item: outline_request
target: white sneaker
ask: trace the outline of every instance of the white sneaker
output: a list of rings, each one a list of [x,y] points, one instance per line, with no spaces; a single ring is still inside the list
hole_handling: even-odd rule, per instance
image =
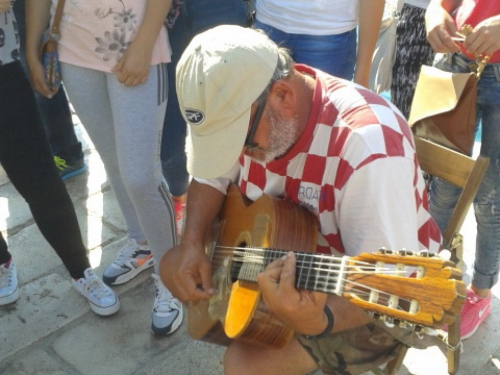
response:
[[[17,276],[17,272],[14,265],[13,261],[11,260],[8,268],[5,264],[0,265],[0,305],[4,305],[12,303],[16,301],[19,297],[19,286]]]
[[[114,262],[107,267],[103,274],[103,281],[108,285],[117,285],[122,284],[130,280],[136,276],[141,272],[153,266],[153,258],[150,250],[147,245],[139,245],[134,239],[129,239],[126,245],[117,253],[117,257]]]
[[[84,277],[77,280],[72,279],[73,287],[83,296],[87,299],[92,310],[97,314],[103,316],[111,315],[117,312],[120,308],[120,303],[115,293],[97,277],[92,268],[87,268],[84,272]]]
[[[169,335],[179,328],[183,319],[183,310],[182,305],[163,284],[158,275],[154,274],[152,276],[155,280],[156,296],[153,308],[152,314],[151,333],[159,335]]]

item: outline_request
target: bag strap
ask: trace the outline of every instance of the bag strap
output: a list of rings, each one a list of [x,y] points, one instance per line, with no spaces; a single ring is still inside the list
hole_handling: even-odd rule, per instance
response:
[[[56,8],[52,26],[50,30],[50,37],[57,40],[59,39],[59,28],[62,17],[64,7],[65,3],[65,0],[58,0]]]
[[[479,80],[482,73],[485,67],[492,55],[490,54],[484,54],[474,53],[475,58],[477,63],[471,63],[470,66],[471,70],[475,75],[477,80]],[[473,30],[472,26],[468,24],[464,24],[457,33],[459,35],[465,38],[474,31]]]
[[[402,13],[401,12],[405,3],[405,0],[398,0],[397,3],[397,8],[396,8],[398,13]]]

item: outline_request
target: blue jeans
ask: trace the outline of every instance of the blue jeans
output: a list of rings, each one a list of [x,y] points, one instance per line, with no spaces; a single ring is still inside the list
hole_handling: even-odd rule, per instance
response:
[[[490,164],[474,202],[475,214],[477,225],[476,252],[472,284],[477,288],[484,289],[490,289],[498,280],[500,256],[500,120],[500,64],[488,64],[481,76],[478,85],[477,114],[477,121],[482,123],[482,134],[480,154],[490,158]],[[433,178],[431,185],[430,206],[430,212],[442,231],[446,227],[460,193],[460,189],[437,178]],[[437,61],[434,65],[442,70],[456,72],[470,72],[469,64],[471,61],[463,55],[457,53],[446,58],[446,56]]]
[[[75,133],[71,113],[63,85],[51,100],[35,93],[36,102],[42,118],[45,129],[49,139],[53,154],[61,157],[70,162],[74,162],[83,159],[82,145],[78,140]],[[20,52],[21,62],[26,72],[28,72],[24,50],[25,32],[25,0],[16,0],[13,6],[20,38]]]
[[[288,48],[291,52],[293,59],[298,63],[302,63],[323,71],[331,75],[349,80],[353,80],[356,59],[357,39],[357,29],[337,35],[318,35],[290,34],[256,20],[252,28],[261,29],[266,32],[271,39],[282,47]]]
[[[186,168],[185,142],[187,130],[185,121],[180,111],[178,99],[176,94],[175,77],[176,66],[184,50],[195,35],[215,26],[225,24],[234,24],[244,26],[248,23],[248,14],[245,2],[241,0],[184,0],[180,15],[176,21],[172,30],[169,30],[169,39],[172,51],[171,63],[168,68],[169,91],[168,102],[164,124],[161,146],[161,156],[162,170],[172,196],[181,196],[186,192],[189,182],[189,175]]]

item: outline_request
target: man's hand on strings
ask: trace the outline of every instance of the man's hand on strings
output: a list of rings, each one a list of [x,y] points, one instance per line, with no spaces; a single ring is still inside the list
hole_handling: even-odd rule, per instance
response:
[[[169,250],[162,259],[160,266],[160,273],[163,282],[176,298],[185,303],[202,299],[208,299],[215,293],[212,282],[212,277],[211,264],[202,247],[198,246],[188,246],[183,244],[182,246],[177,246]]]
[[[309,335],[316,335],[322,332],[327,325],[327,318],[324,312],[324,308],[327,298],[326,294],[307,291],[305,290],[297,290],[295,286],[296,272],[296,258],[294,252],[289,252],[283,257],[269,264],[263,272],[258,275],[258,282],[265,303],[278,318],[296,332]]]

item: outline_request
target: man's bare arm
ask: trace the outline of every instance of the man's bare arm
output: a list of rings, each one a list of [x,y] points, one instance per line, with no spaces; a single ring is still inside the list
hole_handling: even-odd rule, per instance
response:
[[[162,281],[179,300],[186,302],[210,298],[214,292],[212,281],[211,263],[205,253],[205,242],[226,196],[212,187],[193,180],[190,185],[188,192],[187,211],[185,230],[181,245],[167,252],[161,262],[160,269]]]

